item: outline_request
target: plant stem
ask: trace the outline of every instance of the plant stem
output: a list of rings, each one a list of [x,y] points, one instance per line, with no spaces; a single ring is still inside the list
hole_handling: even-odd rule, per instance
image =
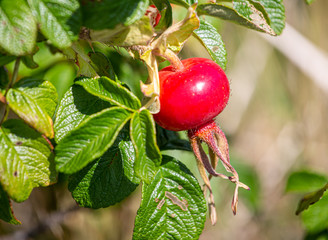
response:
[[[8,92],[11,87],[12,89],[13,84],[16,82],[18,75],[19,68],[20,62],[20,57],[18,57],[15,62],[15,64],[13,72],[12,77],[6,89],[4,96],[6,98]],[[9,114],[10,109],[7,103],[5,103],[5,110],[3,116],[1,118],[0,123],[0,127],[2,124],[7,118]]]
[[[168,60],[175,70],[176,71],[178,71],[184,69],[184,67],[181,61],[177,55],[174,52],[167,48],[164,52],[163,52],[158,49],[156,49],[152,52],[156,55],[165,58],[167,60]]]
[[[19,68],[20,62],[20,58],[18,57],[15,62],[15,64],[12,77],[11,81],[10,81],[8,89],[12,87],[12,85],[16,82],[18,75]]]

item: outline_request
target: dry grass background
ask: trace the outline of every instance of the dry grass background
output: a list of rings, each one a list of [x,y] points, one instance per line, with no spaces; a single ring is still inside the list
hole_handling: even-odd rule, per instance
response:
[[[204,240],[225,239],[251,240],[302,239],[305,234],[299,217],[293,214],[300,196],[284,193],[287,176],[293,171],[306,168],[325,173],[328,172],[327,158],[328,154],[328,94],[303,67],[297,66],[286,57],[286,52],[280,52],[261,34],[226,22],[220,31],[228,52],[227,75],[231,81],[232,93],[228,107],[217,120],[228,136],[234,163],[239,166],[238,161],[255,171],[259,181],[256,207],[249,207],[241,197],[237,216],[233,216],[230,209],[231,191],[229,183],[213,178],[219,221],[214,227],[207,221],[200,239]],[[25,239],[25,233],[47,221],[52,221],[48,230],[29,239],[67,239],[74,240],[95,239],[122,240],[131,239],[135,215],[140,203],[140,187],[128,198],[118,205],[102,210],[75,209],[65,214],[60,214],[75,205],[64,183],[44,189],[35,189],[27,202],[14,205],[16,215],[24,224],[19,227],[0,222],[0,239]],[[318,0],[309,7],[301,0],[285,0],[287,22],[312,43],[328,59],[328,30],[327,17],[328,1]],[[198,56],[207,56],[201,47],[195,47],[195,41],[191,40],[187,44],[182,54],[183,57]],[[192,153],[176,151],[168,153],[180,158],[197,174]],[[321,69],[325,77],[324,81],[328,82],[328,65]],[[310,59],[314,65],[318,65],[317,59]],[[299,44],[300,51],[305,47]],[[279,45],[279,36],[275,41]],[[295,45],[300,43],[295,39]],[[35,228],[37,233],[42,232]]]

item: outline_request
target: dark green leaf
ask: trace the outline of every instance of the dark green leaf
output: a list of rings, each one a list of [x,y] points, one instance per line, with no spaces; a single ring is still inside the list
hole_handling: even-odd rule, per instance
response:
[[[164,28],[165,29],[172,25],[172,8],[170,2],[167,0],[153,0],[153,2],[159,11],[161,15],[161,18],[158,24],[155,28],[160,30]]]
[[[72,41],[77,40],[80,29],[82,22],[82,17],[79,2],[76,0],[63,0],[59,1],[45,0],[27,0],[31,8],[33,13],[37,20],[41,31],[44,36],[50,40],[53,45],[59,48],[64,48],[69,47],[72,43]]]
[[[221,66],[221,68],[225,70],[226,66],[227,58],[226,60],[227,55],[226,51],[225,46],[220,35],[214,27],[210,24],[203,20],[200,20],[200,26],[199,28],[195,30],[193,35],[199,40],[206,49],[214,61]]]
[[[80,171],[72,175],[69,179],[69,183],[68,187],[71,192],[73,197],[78,204],[83,207],[96,208],[103,208],[112,205],[121,201],[136,189],[140,181],[134,177],[128,178],[134,175],[133,165],[135,158],[132,142],[128,140],[129,132],[123,129],[118,136],[114,144],[98,159],[90,163]]]
[[[87,4],[82,4],[83,15],[85,16],[84,21],[84,25],[89,28],[93,29],[98,30],[109,28],[109,29],[113,28],[120,23],[126,26],[132,24],[143,16],[149,4],[149,0],[119,0],[121,1],[113,0],[104,0],[102,1],[87,1]]]
[[[189,141],[182,139],[178,136],[177,132],[164,129],[157,125],[156,127],[157,133],[157,142],[160,149],[161,150],[180,150],[191,151],[191,146]]]
[[[277,35],[276,34],[267,22],[265,18],[262,13],[258,10],[251,4],[248,1],[247,4],[240,4],[240,0],[238,0],[232,7],[228,4],[224,3],[211,3],[199,4],[197,8],[197,13],[200,15],[207,15],[220,18],[226,20],[228,20],[241,25],[263,32],[273,35]]]
[[[13,213],[11,204],[7,194],[6,193],[2,188],[0,183],[0,219],[4,220],[6,222],[17,225],[21,224],[19,220],[17,220]]]
[[[319,232],[313,233],[307,233],[305,237],[304,236],[304,240],[328,240],[328,228],[324,230]]]
[[[93,41],[97,41],[105,43],[111,46],[113,45],[118,46],[127,47],[137,45],[147,45],[154,36],[154,31],[150,21],[149,17],[145,16],[130,25],[126,26],[119,24],[113,29],[106,29],[95,31],[90,31],[90,36]]]
[[[14,87],[9,90],[6,97],[9,105],[12,110],[21,118],[27,123],[34,128],[43,134],[50,138],[54,138],[53,128],[52,124],[53,124],[51,117],[54,113],[56,107],[57,101],[57,93],[55,88],[50,82],[41,80],[29,79],[23,79],[14,85]]]
[[[59,171],[69,174],[79,171],[89,163],[99,157],[102,156],[113,143],[121,129],[130,118],[132,113],[122,108],[114,107],[113,108],[105,109],[85,119],[78,127],[74,129],[61,140],[56,147],[56,156],[55,160]]]
[[[302,219],[308,232],[313,233],[321,231],[328,228],[328,191],[326,191],[323,195],[320,201],[319,201],[315,204],[309,207],[309,209],[303,212],[302,215]]]
[[[10,56],[4,55],[0,53],[0,66],[1,66],[5,65],[11,62],[16,59],[16,56]]]
[[[25,125],[22,120],[16,119],[12,119],[5,122],[0,129],[0,176],[2,185],[4,189],[9,195],[13,199],[18,202],[26,200],[34,187],[41,186],[47,186],[56,181],[56,174],[51,147],[47,141],[37,132]]]
[[[206,218],[206,204],[203,193],[196,179],[188,169],[183,164],[172,158],[164,155],[162,165],[150,184],[143,184],[142,197],[142,201],[136,217],[133,239],[198,239],[203,229]]]
[[[115,105],[131,110],[136,110],[140,108],[141,104],[138,98],[131,92],[127,89],[122,86],[118,83],[106,77],[100,77],[98,78],[82,78],[77,81],[76,80],[76,84],[83,86],[85,90],[91,94],[96,96]]]
[[[32,14],[25,0],[1,0],[0,3],[0,47],[4,49],[5,51],[11,55],[16,55],[16,56],[29,54],[33,51],[36,41],[37,32],[37,28],[36,23]]]
[[[328,177],[317,173],[305,170],[303,171],[295,172],[290,175],[287,181],[286,188],[286,192],[299,192],[303,193],[315,191],[323,187],[328,181]]]
[[[24,56],[21,58],[23,63],[24,63],[25,66],[31,69],[34,69],[40,66],[34,61],[33,56],[34,55],[26,55],[28,56]]]
[[[7,72],[5,68],[4,67],[0,67],[0,92],[3,94],[5,94],[5,91],[9,83],[8,73]]]
[[[302,198],[298,205],[296,212],[297,215],[303,211],[309,208],[310,205],[314,204],[320,200],[324,193],[328,188],[328,182],[324,187],[319,190],[306,195]]]
[[[134,167],[137,176],[147,183],[150,183],[152,179],[156,173],[161,162],[161,154],[159,150],[156,142],[155,129],[155,124],[153,119],[151,115],[148,110],[145,109],[140,112],[135,112],[132,118],[130,125],[130,129],[131,139],[133,143],[135,149],[136,155],[136,159]]]
[[[64,95],[60,102],[56,113],[56,117],[54,122],[55,138],[57,143],[63,139],[66,135],[74,129],[79,126],[80,123],[91,115],[111,106],[108,102],[102,100],[92,95],[85,91],[83,87],[78,85],[73,85]]]

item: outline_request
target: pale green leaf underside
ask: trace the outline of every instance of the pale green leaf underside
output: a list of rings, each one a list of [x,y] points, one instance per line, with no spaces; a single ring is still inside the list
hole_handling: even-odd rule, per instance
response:
[[[212,3],[200,4],[197,8],[197,13],[200,15],[207,15],[220,18],[224,20],[228,20],[247,27],[273,35],[277,35],[276,34],[267,22],[263,14],[257,9],[252,5],[248,3],[245,5],[239,3],[239,2],[234,3],[234,7],[221,3]],[[233,8],[237,8],[237,10]]]
[[[78,171],[84,167],[90,162],[101,156],[113,143],[119,132],[131,116],[130,112],[122,108],[114,107],[113,108],[105,109],[85,119],[78,127],[73,130],[62,139],[55,148],[56,156],[55,160],[59,171],[69,174],[71,174]]]
[[[26,55],[32,52],[35,45],[37,33],[37,26],[31,11],[28,6],[24,0],[1,0],[0,3],[0,48],[4,49],[9,54],[18,56],[21,55]]]
[[[79,2],[76,0],[63,0],[59,1],[47,0],[28,0],[30,7],[38,22],[41,31],[45,37],[51,41],[53,45],[59,48],[65,48],[70,46],[73,41],[77,39],[82,21],[82,15],[81,15]]]
[[[183,164],[172,158],[167,156],[163,156],[163,163],[156,175],[151,184],[144,184],[142,192],[142,201],[136,217],[133,239],[198,239],[203,229],[206,218],[206,203],[202,192],[197,180],[187,168]]]
[[[216,63],[220,65],[221,68],[225,70],[226,67],[227,55],[226,51],[225,46],[220,35],[214,27],[210,24],[203,20],[200,20],[200,26],[199,28],[195,30],[193,35],[199,40],[206,49],[212,58]]]
[[[161,155],[159,150],[157,146],[155,134],[155,124],[151,115],[147,109],[140,112],[135,112],[132,118],[130,125],[130,131],[131,139],[133,143],[136,153],[136,159],[134,167],[137,176],[141,178],[144,182],[150,183],[156,172],[161,161]]]

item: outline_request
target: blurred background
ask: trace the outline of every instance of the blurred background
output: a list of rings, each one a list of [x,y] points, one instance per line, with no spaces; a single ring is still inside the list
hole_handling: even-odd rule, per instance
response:
[[[229,182],[219,179],[212,179],[219,222],[213,227],[208,218],[200,240],[229,239],[247,240],[296,239],[303,239],[305,234],[300,217],[295,215],[297,204],[302,195],[286,193],[285,189],[287,178],[291,172],[305,169],[324,174],[328,174],[328,32],[327,15],[328,1],[316,0],[310,7],[302,0],[285,0],[287,27],[281,36],[273,37],[226,22],[212,22],[218,29],[226,45],[228,56],[227,75],[231,82],[232,92],[228,106],[216,120],[227,135],[230,146],[232,164],[239,173],[241,181],[251,186],[251,191],[240,189],[239,207],[236,217],[232,214],[230,206],[234,186]],[[95,239],[124,240],[131,239],[136,212],[140,204],[140,187],[131,195],[121,203],[105,209],[94,210],[77,208],[75,203],[67,189],[65,178],[61,177],[58,184],[45,188],[35,189],[27,201],[19,204],[13,203],[13,208],[16,216],[23,224],[19,226],[10,225],[0,221],[0,239]],[[53,55],[44,47],[40,45],[40,50],[34,59],[41,67],[33,75],[42,75],[45,80],[49,80],[57,87],[60,98],[76,77],[76,68],[58,53]],[[133,60],[114,53],[113,58],[125,62],[121,65],[113,62],[120,80],[137,79],[147,79],[146,70],[142,64],[135,65]],[[183,58],[192,57],[209,57],[206,52],[195,39],[189,39],[179,56]],[[200,180],[192,152],[176,151],[165,151],[165,153],[174,156],[185,163]],[[178,7],[174,9],[177,19],[182,18],[186,12]],[[31,70],[21,67],[20,76],[31,75]],[[181,137],[186,137],[182,131]],[[132,88],[139,88],[131,84]],[[219,170],[224,171],[220,165]]]

